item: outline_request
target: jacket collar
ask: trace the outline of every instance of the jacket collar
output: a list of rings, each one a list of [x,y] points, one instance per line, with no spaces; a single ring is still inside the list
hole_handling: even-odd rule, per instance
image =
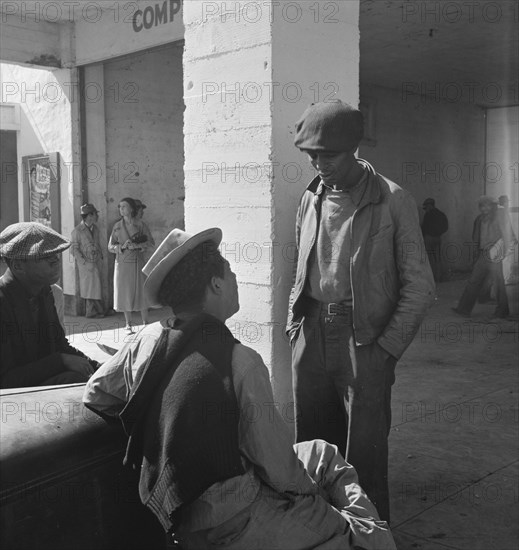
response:
[[[26,289],[13,275],[9,268],[7,269],[1,278],[2,287],[8,290],[9,295],[12,299],[13,303],[20,303],[20,301],[28,301],[34,298],[42,297],[51,292],[50,286],[44,287],[36,297],[29,293]]]
[[[359,202],[358,207],[362,207],[369,203],[378,203],[381,199],[381,191],[376,172],[370,163],[362,159],[358,158],[357,161],[367,172],[368,176],[367,184],[362,197],[359,197]],[[306,189],[315,195],[314,202],[318,200],[318,198],[322,196],[325,186],[320,177],[321,176],[316,176],[310,183]]]
[[[92,229],[89,228],[84,221],[85,220],[82,220],[79,226],[79,228],[81,231],[85,231],[91,234],[95,229],[96,228],[96,224],[95,223],[92,225]]]

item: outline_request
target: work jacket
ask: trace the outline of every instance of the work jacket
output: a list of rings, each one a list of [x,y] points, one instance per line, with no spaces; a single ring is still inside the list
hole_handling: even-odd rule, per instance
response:
[[[353,328],[357,345],[367,345],[376,340],[386,351],[396,358],[400,357],[412,340],[435,296],[435,284],[428,261],[419,224],[416,205],[410,194],[388,179],[376,173],[371,165],[365,161],[356,159],[369,172],[364,194],[353,216],[351,227],[350,260],[350,276],[353,298]],[[324,193],[324,185],[318,175],[309,185],[302,197],[297,215],[296,228],[296,242],[298,254],[296,274],[290,300],[287,332],[292,339],[296,334],[304,318],[306,297],[304,293],[311,253],[315,244],[320,223],[321,206]]]

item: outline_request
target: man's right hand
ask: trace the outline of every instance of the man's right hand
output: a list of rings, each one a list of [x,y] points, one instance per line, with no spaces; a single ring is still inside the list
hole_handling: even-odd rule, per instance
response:
[[[86,358],[70,354],[61,353],[62,362],[67,370],[74,371],[84,375],[88,378],[94,373],[94,369]]]

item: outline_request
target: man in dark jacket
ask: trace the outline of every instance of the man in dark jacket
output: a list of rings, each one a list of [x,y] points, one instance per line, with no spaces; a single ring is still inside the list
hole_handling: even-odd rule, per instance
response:
[[[56,311],[51,286],[58,281],[61,274],[61,253],[70,246],[70,242],[52,229],[36,222],[23,222],[8,226],[0,235],[0,255],[7,265],[7,270],[0,279],[0,335],[1,347],[0,388],[36,386],[85,382],[97,366],[97,362],[91,361],[78,350],[72,347],[67,340]]]
[[[441,281],[442,277],[441,238],[441,237],[448,229],[448,220],[445,214],[435,206],[435,200],[432,198],[426,198],[423,204],[424,214],[421,227],[428,258],[436,282]]]
[[[391,422],[390,399],[396,363],[412,340],[434,297],[434,281],[426,258],[414,200],[405,190],[376,172],[368,162],[356,158],[354,154],[363,136],[363,120],[361,112],[340,100],[310,105],[296,125],[295,145],[308,156],[318,174],[304,193],[297,213],[296,238],[298,257],[295,281],[291,295],[287,331],[292,344],[292,367],[296,413],[296,441],[322,438],[336,445],[358,472],[360,483],[376,506],[382,519],[389,520],[388,471],[388,436]]]

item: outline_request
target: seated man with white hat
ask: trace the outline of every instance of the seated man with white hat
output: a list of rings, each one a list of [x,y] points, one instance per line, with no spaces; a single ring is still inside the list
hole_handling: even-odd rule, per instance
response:
[[[61,255],[72,243],[48,226],[34,222],[21,222],[9,226],[0,233],[0,255],[7,265],[7,270],[0,279],[0,322],[1,338],[0,388],[36,386],[85,382],[94,371],[98,364],[70,345],[66,337],[57,312],[51,286],[58,281],[61,275]]]
[[[291,445],[292,436],[276,408],[267,369],[258,353],[236,341],[224,323],[240,309],[236,276],[218,250],[222,237],[221,230],[213,228],[191,236],[177,228],[170,233],[143,269],[147,276],[145,291],[150,304],[171,307],[173,313],[171,317],[144,327],[137,335],[97,371],[87,384],[83,399],[87,406],[103,415],[119,417],[129,437],[125,463],[140,470],[139,492],[142,501],[157,517],[165,530],[174,536],[184,550],[210,548],[260,550],[272,548],[295,549],[395,549],[387,523],[379,520],[376,509],[359,486],[354,468],[345,462],[335,447],[319,440]]]

